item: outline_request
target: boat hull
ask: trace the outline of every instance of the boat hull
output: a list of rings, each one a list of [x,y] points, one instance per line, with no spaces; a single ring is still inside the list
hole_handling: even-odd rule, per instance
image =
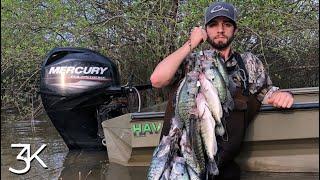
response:
[[[295,95],[294,109],[280,110],[267,105],[263,105],[259,113],[249,126],[244,141],[243,146],[239,155],[236,160],[240,165],[243,170],[252,171],[291,172],[319,172],[319,163],[319,114],[318,87],[316,90],[312,89],[308,89],[304,91],[297,89],[293,91]],[[106,145],[108,152],[109,162],[116,163],[126,166],[149,166],[152,158],[153,151],[159,142],[163,123],[164,112],[146,112],[127,114],[111,119],[102,123],[106,140]]]

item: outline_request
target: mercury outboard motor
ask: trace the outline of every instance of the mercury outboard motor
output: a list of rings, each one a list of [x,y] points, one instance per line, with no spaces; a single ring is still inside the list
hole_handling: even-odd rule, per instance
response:
[[[118,116],[123,114],[122,108],[126,106],[125,102],[119,103],[113,103],[116,97],[124,96],[125,92],[125,88],[120,86],[120,78],[115,64],[108,58],[98,53],[88,49],[80,48],[54,48],[47,56],[42,66],[41,73],[41,81],[40,90],[42,102],[47,113],[51,121],[62,137],[70,150],[75,149],[85,149],[106,150],[102,143],[103,137],[98,135],[98,130],[101,122],[98,121],[99,118],[108,118]]]

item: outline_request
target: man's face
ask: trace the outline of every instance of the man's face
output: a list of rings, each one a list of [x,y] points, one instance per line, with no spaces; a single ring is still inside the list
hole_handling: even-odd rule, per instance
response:
[[[231,20],[225,17],[218,17],[214,19],[206,26],[206,31],[208,36],[208,40],[207,38],[208,43],[212,45],[213,48],[219,50],[223,50],[230,46],[230,45],[234,38],[235,32],[236,34],[236,29]]]

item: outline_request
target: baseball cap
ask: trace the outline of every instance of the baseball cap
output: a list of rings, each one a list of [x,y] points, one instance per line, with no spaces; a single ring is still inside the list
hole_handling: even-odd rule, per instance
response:
[[[233,5],[225,2],[215,2],[217,3],[213,3],[207,8],[205,16],[205,25],[206,25],[213,19],[217,17],[222,16],[226,17],[233,21],[236,26],[237,17],[236,19],[237,13]]]

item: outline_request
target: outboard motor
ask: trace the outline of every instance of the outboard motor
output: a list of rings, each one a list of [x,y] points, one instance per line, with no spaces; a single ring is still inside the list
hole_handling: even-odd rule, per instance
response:
[[[113,108],[108,108],[108,115],[115,117],[123,114],[121,108],[127,104],[109,104],[114,101],[114,97],[123,96],[123,89],[120,85],[120,78],[115,64],[108,58],[98,53],[88,49],[80,48],[54,48],[47,56],[42,66],[41,73],[41,81],[40,90],[42,102],[47,113],[51,121],[62,137],[70,150],[75,149],[84,149],[105,150],[105,147],[101,144],[102,138],[98,134],[99,123],[97,119],[99,115],[99,110],[102,107],[115,107]]]

